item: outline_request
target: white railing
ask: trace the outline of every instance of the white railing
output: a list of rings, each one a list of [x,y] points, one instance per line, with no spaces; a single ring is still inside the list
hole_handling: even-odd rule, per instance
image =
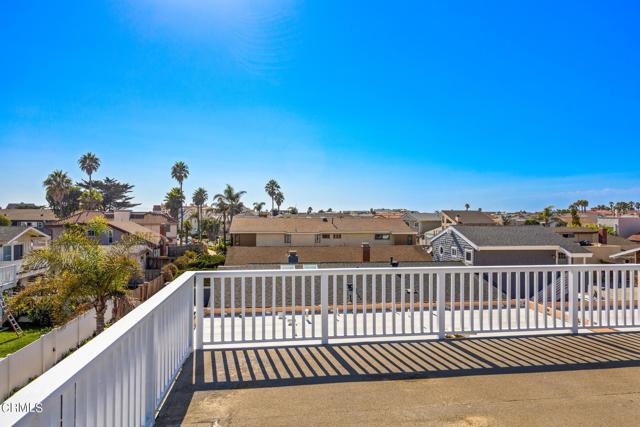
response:
[[[196,346],[266,342],[316,340],[321,342],[376,337],[417,336],[433,335],[442,338],[449,334],[472,334],[487,333],[516,334],[527,331],[569,330],[573,332],[586,328],[640,327],[639,290],[640,265],[575,265],[484,267],[358,268],[353,269],[221,271],[198,273],[196,279]]]
[[[0,267],[0,293],[4,290],[14,286],[17,280],[18,265],[14,263],[1,262]]]
[[[448,334],[523,334],[527,331],[570,331],[574,333],[591,328],[640,327],[639,286],[640,264],[620,265],[555,265],[551,266],[379,268],[319,269],[189,272],[182,275],[137,308],[4,402],[0,425],[83,425],[152,425],[157,410],[172,381],[191,352],[206,345],[216,346],[243,343],[250,345],[266,342],[316,341],[323,343],[362,339],[384,339],[407,336],[444,337]],[[33,405],[35,412],[25,412],[25,405]],[[43,406],[38,414],[37,403]]]
[[[5,401],[0,412],[0,425],[35,426],[113,426],[129,426],[152,425],[158,408],[168,389],[186,359],[193,351],[193,318],[193,273],[185,273],[137,308]]]

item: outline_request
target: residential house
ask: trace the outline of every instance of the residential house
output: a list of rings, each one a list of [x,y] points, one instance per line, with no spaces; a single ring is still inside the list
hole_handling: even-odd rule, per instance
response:
[[[416,231],[407,226],[405,222],[400,219],[345,217],[259,217],[235,216],[229,230],[233,240],[233,246],[359,246],[364,242],[368,242],[371,246],[388,245],[411,245],[415,244]]]
[[[586,249],[594,255],[590,260],[591,263],[610,263],[629,262],[629,257],[620,256],[612,257],[612,256],[635,248],[640,246],[640,244],[616,235],[609,235],[606,228],[595,229],[586,227],[556,227],[551,229],[558,234],[564,237],[580,244]]]
[[[7,217],[11,222],[11,226],[33,227],[48,234],[50,233],[48,226],[53,223],[55,223],[58,219],[51,209],[39,208],[8,208],[6,209],[0,209],[0,215]]]
[[[497,224],[490,214],[481,211],[463,210],[443,210],[440,215],[441,223],[441,227],[445,228],[451,225],[457,224],[466,225],[497,225]]]
[[[441,226],[441,218],[439,213],[406,212],[402,218],[408,226],[417,232],[418,243],[424,245],[428,244],[428,239],[429,233],[439,229]]]
[[[564,238],[553,231],[549,227],[533,226],[491,226],[451,225],[432,239],[432,254],[435,261],[441,262],[458,261],[468,265],[539,265],[584,263],[593,256],[588,250],[569,239]]]
[[[156,233],[166,237],[168,242],[171,243],[177,239],[177,231],[178,221],[176,220],[166,213],[153,211],[145,212],[121,210],[122,211],[110,212],[105,213],[105,217],[108,219],[115,219],[129,221],[133,222],[151,230]]]
[[[234,218],[230,228],[233,244],[227,251],[226,265],[302,263],[322,264],[331,263],[365,263],[380,262],[385,264],[403,262],[430,262],[431,258],[420,246],[416,246],[416,232],[400,219],[342,216],[344,217],[257,217],[239,216]]]
[[[126,219],[126,215],[121,216],[117,213],[111,218],[103,213],[96,211],[81,211],[70,216],[51,225],[52,237],[54,240],[60,237],[67,226],[74,224],[81,225],[85,225],[97,217],[101,217],[105,218],[107,225],[107,231],[99,236],[93,235],[92,231],[88,229],[89,236],[98,240],[101,245],[110,245],[119,241],[123,236],[130,235],[134,235],[142,238],[147,246],[149,246],[156,254],[161,255],[166,254],[167,238],[151,229]]]
[[[597,222],[598,226],[611,227],[617,235],[625,238],[640,233],[640,216],[625,215],[624,216],[612,217],[598,217]]]
[[[6,280],[0,279],[0,292],[13,287],[23,278],[28,278],[40,273],[40,269],[32,269],[26,270],[22,268],[23,259],[32,251],[37,249],[46,247],[49,243],[51,239],[49,235],[33,227],[13,226],[0,226],[0,268],[0,277],[5,278],[9,268],[14,267],[18,275],[11,274],[11,280]]]

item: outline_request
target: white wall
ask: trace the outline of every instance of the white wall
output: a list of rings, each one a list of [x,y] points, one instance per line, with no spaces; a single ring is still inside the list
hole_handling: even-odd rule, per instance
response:
[[[0,360],[0,402],[4,401],[13,389],[24,386],[34,377],[39,376],[58,362],[71,350],[76,348],[84,341],[92,336],[96,329],[95,310],[91,309],[62,326],[54,329],[28,345]],[[109,300],[105,316],[105,322],[111,321],[112,304]]]

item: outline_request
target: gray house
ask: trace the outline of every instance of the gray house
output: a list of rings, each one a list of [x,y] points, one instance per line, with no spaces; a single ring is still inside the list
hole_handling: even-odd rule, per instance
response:
[[[536,225],[528,226],[490,226],[468,225],[451,225],[432,239],[432,253],[434,261],[439,262],[459,261],[469,265],[542,265],[586,263],[588,258],[592,257],[592,253],[577,243],[562,237],[549,228]]]

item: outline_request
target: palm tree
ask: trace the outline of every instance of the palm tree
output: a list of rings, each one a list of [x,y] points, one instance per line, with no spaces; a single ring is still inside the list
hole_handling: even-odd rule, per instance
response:
[[[214,196],[215,204],[215,208],[216,212],[222,215],[223,242],[226,244],[227,220],[227,215],[229,210],[229,206],[223,194],[217,194]]]
[[[80,169],[88,175],[89,181],[89,191],[92,187],[92,174],[97,171],[101,164],[99,158],[94,154],[90,152],[85,153],[87,154],[82,155],[78,162]]]
[[[552,214],[552,212],[553,206],[548,206],[544,208],[542,213],[542,217],[544,225],[547,226],[549,225]]]
[[[92,305],[96,312],[96,332],[100,333],[104,329],[105,321],[104,317],[108,300],[123,294],[130,279],[140,274],[140,268],[137,260],[132,256],[130,251],[133,246],[140,243],[139,238],[132,236],[123,237],[115,245],[110,245],[108,250],[101,246],[99,240],[88,237],[87,230],[91,230],[96,236],[106,232],[107,226],[103,217],[90,222],[87,227],[68,229],[57,239],[45,248],[32,251],[25,260],[25,265],[32,266],[46,264],[48,268],[45,274],[46,280],[56,284],[59,295],[64,295],[65,301],[72,301],[76,307],[85,304]]]
[[[313,209],[310,205],[307,210],[307,214],[310,215],[313,211]]]
[[[237,193],[231,185],[227,184],[223,192],[214,196],[218,212],[222,213],[223,217],[223,236],[226,244],[227,219],[230,225],[235,214],[241,213],[244,205],[241,201],[242,195],[246,194],[246,191],[238,191]]]
[[[279,191],[278,190],[274,196],[274,200],[276,204],[278,213],[279,213],[280,209],[280,207],[284,201],[285,199],[285,198],[282,192]]]
[[[470,205],[469,203],[465,203],[465,210],[469,211],[468,210],[470,209]]]
[[[185,198],[183,193],[181,189],[177,187],[174,187],[167,193],[164,199],[165,205],[169,212],[170,216],[177,219],[179,215],[180,208],[184,202]]]
[[[253,204],[253,208],[256,213],[260,214],[266,203],[264,202],[254,202]]]
[[[271,210],[273,213],[274,207],[274,203],[276,194],[280,191],[280,186],[276,180],[272,179],[270,180],[269,180],[265,186],[265,192],[270,196],[272,204],[272,208]]]
[[[46,194],[54,201],[60,205],[63,201],[65,196],[72,185],[72,182],[67,173],[60,170],[55,170],[42,182],[46,189]]]
[[[194,191],[192,198],[193,203],[197,206],[197,212],[198,234],[199,238],[202,239],[202,230],[201,226],[202,216],[202,208],[208,198],[208,193],[204,188],[200,187]]]
[[[171,173],[171,177],[178,181],[181,194],[183,189],[183,182],[189,175],[189,169],[187,165],[182,161],[178,161],[172,166]],[[179,222],[181,230],[184,219],[183,203],[181,203],[180,208],[180,217]],[[180,244],[182,244],[182,235],[180,238]]]

